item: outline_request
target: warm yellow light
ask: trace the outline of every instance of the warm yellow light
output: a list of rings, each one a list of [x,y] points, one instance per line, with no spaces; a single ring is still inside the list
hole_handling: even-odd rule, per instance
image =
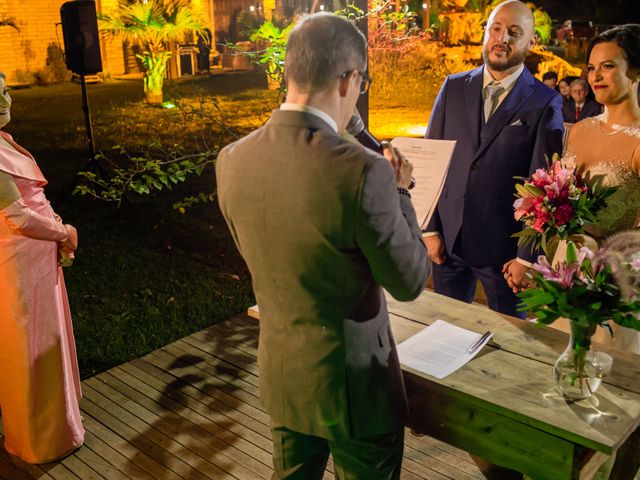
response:
[[[407,136],[424,136],[425,133],[427,128],[427,125],[407,125],[403,127],[405,131]]]

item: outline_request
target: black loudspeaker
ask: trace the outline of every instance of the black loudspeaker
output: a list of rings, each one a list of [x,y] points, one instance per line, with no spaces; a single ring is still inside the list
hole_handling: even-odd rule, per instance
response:
[[[95,0],[73,0],[63,4],[60,10],[67,68],[73,72],[81,75],[94,74],[102,71],[102,66]]]

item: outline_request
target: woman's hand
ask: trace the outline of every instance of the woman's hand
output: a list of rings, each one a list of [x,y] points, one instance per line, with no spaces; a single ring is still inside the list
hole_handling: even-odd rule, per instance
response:
[[[78,243],[78,237],[77,230],[74,226],[67,224],[64,225],[67,231],[67,238],[60,243],[60,250],[68,250],[73,252],[77,249]]]

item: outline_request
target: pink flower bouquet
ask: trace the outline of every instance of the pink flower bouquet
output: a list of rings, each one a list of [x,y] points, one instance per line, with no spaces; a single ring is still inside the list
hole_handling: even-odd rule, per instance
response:
[[[563,167],[556,154],[549,169],[539,169],[529,178],[524,180],[523,184],[516,184],[516,200],[514,204],[514,218],[524,223],[524,229],[513,235],[518,238],[518,246],[531,244],[532,250],[542,249],[549,259],[559,240],[566,239],[571,235],[584,233],[584,225],[595,222],[595,213],[606,205],[606,198],[615,192],[616,188],[602,186],[602,176],[583,175],[572,168]]]

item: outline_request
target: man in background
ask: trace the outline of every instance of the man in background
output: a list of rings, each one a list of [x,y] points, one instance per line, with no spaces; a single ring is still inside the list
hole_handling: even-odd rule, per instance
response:
[[[391,332],[383,288],[400,301],[415,299],[425,287],[428,271],[426,252],[408,191],[413,167],[387,147],[385,157],[341,138],[360,94],[368,89],[366,39],[348,20],[329,13],[316,13],[303,20],[290,32],[284,70],[288,89],[286,101],[263,127],[225,148],[218,157],[216,169],[219,204],[237,246],[251,272],[255,294],[260,310],[260,334],[258,356],[261,401],[272,418],[275,479],[321,479],[331,451],[338,479],[399,479],[402,460],[406,403],[402,376]]]
[[[556,72],[552,71],[548,71],[543,74],[542,78],[542,82],[550,88],[555,89],[557,85],[558,81],[558,76]]]
[[[587,98],[589,89],[587,81],[581,78],[579,78],[572,81],[570,88],[573,103],[564,102],[562,111],[564,121],[568,123],[575,123],[585,118],[599,115],[602,111],[602,105],[593,100]]]
[[[433,272],[434,287],[436,292],[467,302],[473,301],[478,278],[483,285],[490,308],[509,315],[524,316],[516,310],[519,301],[513,292],[527,285],[526,272],[534,256],[529,247],[518,248],[512,235],[521,228],[512,215],[516,176],[526,177],[538,168],[545,167],[552,154],[562,152],[561,96],[534,78],[523,64],[527,52],[535,43],[533,14],[525,4],[516,0],[501,3],[491,14],[486,25],[483,46],[484,65],[476,69],[447,77],[436,99],[426,134],[427,138],[457,141],[446,180],[435,212],[428,226],[425,239],[429,254],[434,263]]]

